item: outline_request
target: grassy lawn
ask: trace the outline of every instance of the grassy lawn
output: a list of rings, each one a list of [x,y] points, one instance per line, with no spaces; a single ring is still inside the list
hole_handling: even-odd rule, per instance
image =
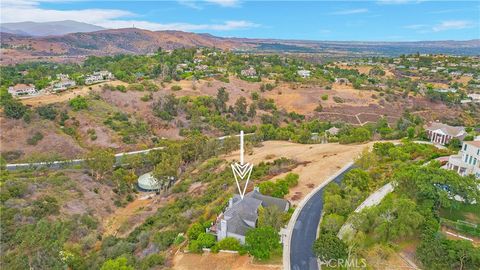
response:
[[[276,250],[275,250],[271,253],[271,257],[267,260],[261,260],[253,259],[253,263],[257,264],[272,265],[281,265],[283,261],[283,250],[284,249],[280,248]]]
[[[461,220],[469,222],[469,223],[480,224],[480,205],[478,204],[459,204],[458,207],[444,209],[440,209],[440,213],[439,213],[441,217],[454,221]]]

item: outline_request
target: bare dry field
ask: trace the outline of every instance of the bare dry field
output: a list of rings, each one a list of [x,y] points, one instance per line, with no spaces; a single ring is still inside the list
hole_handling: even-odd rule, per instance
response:
[[[210,254],[211,253],[195,254],[178,252],[173,259],[173,265],[172,269],[179,270],[189,270],[193,269],[200,270],[267,270],[278,270],[282,269],[282,265],[266,265],[256,264],[252,262],[252,258],[246,255],[242,256],[235,254],[226,253]]]
[[[364,149],[369,149],[373,146],[374,142],[370,142],[365,144],[347,145],[342,145],[337,143],[305,145],[282,141],[267,141],[260,147],[253,149],[253,154],[247,156],[246,160],[254,164],[258,164],[262,161],[272,160],[277,158],[286,157],[306,164],[297,167],[291,171],[300,175],[298,186],[292,188],[286,198],[295,206],[312,190],[326,180],[346,164],[352,161],[361,154]],[[230,161],[238,159],[239,150],[226,156],[226,159]],[[274,179],[283,177],[288,173],[284,173],[275,177]]]
[[[56,94],[46,94],[34,97],[20,99],[24,105],[35,107],[55,103],[65,102],[77,96],[84,96],[90,93],[90,87],[93,90],[99,90],[103,84],[122,85],[127,85],[126,83],[119,81],[112,81],[88,86],[84,86],[77,88],[69,90]]]

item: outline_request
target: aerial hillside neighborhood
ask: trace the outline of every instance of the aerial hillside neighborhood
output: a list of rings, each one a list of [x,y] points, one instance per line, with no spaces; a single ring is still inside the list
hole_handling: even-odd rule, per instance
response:
[[[148,55],[129,55],[87,58],[83,64],[35,63],[5,67],[9,71],[2,81],[2,157],[9,172],[5,184],[13,187],[3,195],[7,204],[20,197],[33,211],[25,214],[41,223],[56,216],[55,223],[80,222],[79,229],[68,229],[73,236],[81,229],[89,233],[64,242],[63,250],[92,269],[127,258],[129,254],[141,254],[130,259],[137,267],[149,263],[164,267],[191,269],[192,265],[205,269],[225,256],[235,264],[245,259],[246,269],[257,269],[258,263],[271,264],[278,269],[290,264],[290,269],[301,269],[307,260],[313,270],[319,261],[348,257],[348,250],[357,245],[350,239],[359,239],[362,248],[352,256],[379,270],[383,264],[398,264],[408,268],[431,264],[454,265],[457,259],[431,258],[428,254],[454,249],[459,238],[467,241],[465,248],[472,251],[478,240],[478,201],[480,113],[477,103],[479,76],[478,57],[417,54],[388,57],[341,59],[320,63],[289,55],[262,55],[232,52],[209,48],[160,50]],[[238,150],[238,131],[246,132],[246,158],[257,156],[250,183],[243,198],[236,192],[226,156]],[[19,249],[8,240],[8,265],[25,265],[14,258],[35,246]],[[27,180],[40,176],[45,171],[48,176],[43,178],[42,197],[31,197],[28,190],[35,190]],[[426,213],[419,211],[418,206],[441,197],[447,191],[454,202],[435,202],[436,208]],[[404,228],[393,235],[378,230],[387,224],[380,218],[386,213],[396,213],[389,227]],[[66,265],[47,241],[42,243],[54,264]],[[12,218],[6,233],[12,237],[21,224]],[[350,236],[336,237],[344,223],[352,227]],[[57,181],[73,186],[60,191],[50,188]],[[423,232],[426,220],[439,225]],[[71,248],[70,243],[86,245],[82,250]],[[431,191],[418,194],[410,192],[425,188]],[[424,235],[421,240],[411,240],[416,233]],[[385,250],[389,255],[379,256],[375,250]],[[48,210],[38,210],[39,205],[49,205]],[[94,241],[102,242],[100,249],[92,245]],[[35,226],[31,233],[41,234]],[[93,261],[87,256],[100,256]],[[359,221],[351,222],[360,213]],[[13,214],[18,209],[8,207]],[[76,269],[72,261],[67,266]],[[336,248],[339,254],[329,253]],[[268,146],[275,141],[279,146]]]
[[[9,0],[0,2],[0,270],[48,269],[87,270],[480,270],[480,22],[479,1],[376,0],[372,1],[301,1],[186,0],[168,1]]]

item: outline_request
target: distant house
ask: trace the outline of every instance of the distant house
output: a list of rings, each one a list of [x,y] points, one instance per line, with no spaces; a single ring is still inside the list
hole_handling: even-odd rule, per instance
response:
[[[447,144],[454,138],[458,138],[461,142],[467,134],[463,126],[452,126],[445,124],[437,122],[432,122],[425,127],[427,135],[431,142],[443,145]]]
[[[15,97],[22,96],[26,96],[33,95],[37,94],[37,91],[34,85],[26,84],[17,84],[14,86],[12,86],[8,88],[8,93]]]
[[[340,130],[339,128],[333,127],[331,128],[327,130],[326,129],[326,133],[328,133],[330,135],[334,136],[338,135],[338,134]]]
[[[480,101],[480,94],[468,94],[467,97],[468,97],[474,102],[479,103]]]
[[[114,77],[112,73],[108,71],[99,71],[95,72],[91,75],[87,76],[85,80],[85,84],[92,84],[104,81],[113,79]]]
[[[298,69],[297,74],[303,78],[307,78],[310,77],[311,71],[302,69],[303,70],[299,70]]]
[[[457,89],[451,88],[443,88],[439,89],[434,89],[435,92],[444,93],[456,93],[457,91]]]
[[[243,199],[237,194],[229,200],[229,204],[223,213],[218,217],[216,222],[212,227],[210,231],[216,234],[219,241],[227,237],[233,237],[239,240],[243,245],[245,242],[245,236],[247,231],[256,227],[258,216],[259,207],[276,207],[282,211],[288,211],[290,205],[288,201],[283,199],[262,195],[256,187],[253,191],[246,194]]]
[[[198,65],[194,67],[196,68],[195,69],[199,71],[204,71],[208,70],[209,66],[208,68],[208,65]]]
[[[463,144],[461,149],[457,155],[453,155],[449,157],[448,162],[444,168],[455,171],[459,174],[463,176],[473,174],[475,177],[480,179],[480,139],[475,141],[465,141]]]
[[[339,84],[348,84],[349,82],[350,81],[346,78],[335,78],[335,82]]]
[[[67,74],[59,73],[61,74],[57,74],[56,76],[58,80],[63,81],[61,80],[66,80],[70,79],[68,74]]]
[[[257,74],[256,70],[252,67],[249,68],[241,71],[241,75],[245,77],[253,77],[257,76]]]
[[[54,83],[52,91],[62,91],[76,86],[76,82],[72,80],[67,79],[63,79],[58,82]]]

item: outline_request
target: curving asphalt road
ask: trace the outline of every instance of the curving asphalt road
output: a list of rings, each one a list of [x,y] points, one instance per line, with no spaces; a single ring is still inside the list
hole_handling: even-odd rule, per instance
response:
[[[312,246],[317,236],[317,231],[323,207],[323,188],[321,188],[307,201],[301,210],[294,225],[291,238],[290,247],[290,270],[319,270],[318,266],[317,259],[312,250]],[[346,173],[354,167],[352,165],[334,178],[333,181],[339,183],[343,178]]]

